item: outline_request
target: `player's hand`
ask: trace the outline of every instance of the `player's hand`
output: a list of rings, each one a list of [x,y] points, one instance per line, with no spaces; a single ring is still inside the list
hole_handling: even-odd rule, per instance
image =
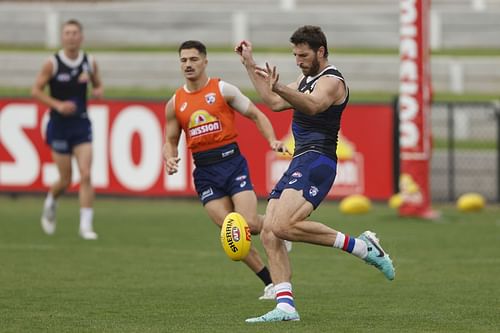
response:
[[[60,101],[56,106],[56,108],[55,108],[58,112],[64,116],[67,116],[72,114],[76,112],[77,108],[76,104],[74,102],[70,101]]]
[[[99,87],[93,88],[92,91],[91,96],[94,98],[99,99],[103,98],[104,92],[103,87],[101,86]]]
[[[266,81],[269,87],[272,91],[275,91],[276,87],[279,83],[279,74],[275,65],[271,67],[266,61],[266,66],[265,68],[257,66],[255,66],[255,73]]]
[[[170,157],[165,159],[165,168],[168,175],[172,175],[178,172],[178,163],[180,160],[180,158],[178,157]]]
[[[292,153],[286,146],[282,141],[277,140],[273,140],[270,144],[271,149],[274,151],[283,153],[285,155],[292,155]]]
[[[234,50],[240,57],[241,63],[247,67],[252,66],[256,65],[253,59],[252,50],[252,46],[251,42],[246,40],[242,40],[235,46]]]

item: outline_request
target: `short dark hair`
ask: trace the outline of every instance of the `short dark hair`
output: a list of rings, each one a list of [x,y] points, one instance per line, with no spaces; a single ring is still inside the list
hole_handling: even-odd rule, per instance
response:
[[[178,52],[180,55],[181,50],[188,49],[196,49],[200,54],[207,55],[206,47],[205,46],[202,42],[195,40],[190,40],[183,42],[179,47]]]
[[[83,31],[83,27],[81,23],[78,20],[74,19],[69,19],[63,23],[63,28],[68,25],[74,25],[78,27],[80,31]]]
[[[290,42],[295,45],[302,44],[308,44],[311,49],[317,52],[320,47],[323,46],[325,50],[325,59],[328,55],[327,39],[320,26],[306,25],[301,27],[300,27],[294,32],[290,38]]]

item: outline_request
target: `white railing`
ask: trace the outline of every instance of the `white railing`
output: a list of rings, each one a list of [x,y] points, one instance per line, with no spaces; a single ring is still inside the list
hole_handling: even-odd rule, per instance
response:
[[[159,45],[174,45],[179,42],[174,36],[188,35],[198,38],[205,38],[208,44],[231,44],[238,40],[250,37],[260,45],[275,46],[287,46],[288,35],[295,26],[309,23],[321,25],[327,33],[331,42],[337,47],[366,47],[397,48],[399,44],[399,6],[377,8],[373,7],[354,10],[344,6],[339,8],[332,6],[319,9],[304,7],[296,0],[280,0],[273,5],[263,10],[261,5],[253,8],[244,5],[241,9],[202,6],[190,10],[179,8],[124,5],[120,7],[109,5],[46,5],[6,5],[0,2],[0,44],[42,44],[51,48],[58,46],[60,22],[71,17],[81,18],[87,31],[86,40],[89,45],[131,45],[133,40],[136,45],[153,46],[155,42]],[[470,0],[471,8],[446,13],[439,9],[431,10],[431,47],[435,50],[443,48],[486,47],[500,48],[500,38],[495,38],[500,30],[500,6],[490,7],[485,0]],[[181,15],[188,17],[190,13],[197,17],[193,20],[180,20]],[[469,28],[474,29],[468,34],[463,32]],[[127,19],[135,22],[127,25]],[[175,32],[170,31],[171,26],[175,28]],[[148,29],[152,31],[145,34]]]

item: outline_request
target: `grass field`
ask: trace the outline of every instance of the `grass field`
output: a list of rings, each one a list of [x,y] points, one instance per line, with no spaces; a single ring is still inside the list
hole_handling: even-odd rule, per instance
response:
[[[294,293],[302,321],[296,322],[249,325],[243,322],[246,317],[262,314],[274,306],[273,301],[257,301],[264,285],[243,265],[229,260],[220,247],[217,229],[209,222],[200,204],[193,200],[162,200],[98,198],[96,202],[96,229],[100,237],[98,241],[83,241],[77,237],[78,206],[76,197],[62,199],[59,206],[58,229],[53,237],[43,235],[38,223],[42,197],[20,197],[16,199],[0,195],[0,332],[330,332],[499,332],[500,322],[500,206],[491,206],[477,214],[460,214],[452,206],[439,206],[443,218],[436,222],[398,218],[395,212],[380,204],[375,206],[370,214],[362,216],[342,216],[336,203],[324,203],[312,217],[355,236],[367,228],[376,231],[395,262],[397,273],[395,281],[388,283],[376,269],[338,250],[295,243],[291,256],[294,272]],[[254,243],[261,249],[260,242],[255,236]]]

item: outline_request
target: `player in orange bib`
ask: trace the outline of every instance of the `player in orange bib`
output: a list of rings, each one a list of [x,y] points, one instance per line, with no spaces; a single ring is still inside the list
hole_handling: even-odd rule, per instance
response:
[[[199,197],[212,221],[220,228],[226,215],[234,210],[244,216],[253,234],[260,234],[263,218],[257,214],[257,200],[251,181],[247,163],[236,142],[237,132],[235,126],[235,111],[252,120],[268,142],[272,150],[289,153],[283,143],[277,140],[270,121],[236,86],[217,78],[209,78],[205,71],[208,63],[206,48],[200,41],[191,41],[183,42],[179,48],[180,67],[185,79],[185,84],[176,90],[175,94],[166,104],[166,140],[163,150],[167,173],[171,175],[177,173],[179,160],[178,153],[178,144],[182,131],[184,131],[189,149],[191,150],[196,168],[193,173],[195,187]],[[252,248],[248,256],[243,261],[265,284],[264,294],[259,299],[275,299],[275,294],[270,274],[256,249]]]

